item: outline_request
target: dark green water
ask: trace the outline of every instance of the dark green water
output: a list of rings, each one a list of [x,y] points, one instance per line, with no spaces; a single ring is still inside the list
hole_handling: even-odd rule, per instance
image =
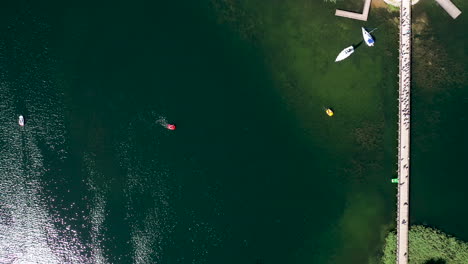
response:
[[[436,65],[431,65],[427,70],[415,73],[415,98],[413,102],[415,126],[413,139],[414,145],[413,172],[412,201],[415,205],[411,211],[414,222],[421,223],[436,227],[463,240],[468,242],[468,229],[464,224],[468,216],[468,212],[463,204],[468,198],[465,187],[468,182],[468,166],[466,162],[468,158],[468,141],[466,136],[468,131],[468,122],[467,41],[466,28],[468,21],[466,16],[461,16],[453,20],[435,4],[425,3],[418,8],[419,13],[425,11],[429,19],[430,26],[426,36],[420,36],[422,40],[428,39],[429,44],[435,43],[439,56]],[[460,10],[467,10],[467,2],[459,1],[453,1]],[[435,61],[429,53],[423,52],[429,57],[421,61],[425,63]]]
[[[396,190],[389,180],[396,175],[396,119],[397,29],[390,21],[396,14],[374,8],[367,24],[331,16],[338,5],[298,0],[286,2],[244,1],[219,1],[149,2],[81,1],[72,5],[59,2],[2,4],[0,19],[0,170],[0,263],[45,263],[368,263],[378,255],[385,233],[394,227]],[[464,16],[453,22],[435,6],[422,3],[415,11],[427,16],[430,23],[420,35],[443,50],[443,56],[428,57],[439,70],[442,63],[459,75],[415,75],[413,159],[412,222],[426,223],[468,241],[468,231],[463,224],[468,216],[459,203],[468,199],[464,191],[468,142],[464,137],[468,129],[466,107],[468,103],[466,86],[466,36],[461,33],[449,34],[445,29],[461,32],[466,25]],[[361,37],[359,29],[362,25],[380,28],[375,34],[378,45],[371,49],[361,45],[346,63],[333,64],[336,54],[344,47],[359,43]],[[172,132],[160,125],[163,120],[176,123],[178,129]],[[336,115],[331,120],[322,112],[325,106],[334,108]],[[22,129],[15,123],[19,114],[25,115],[26,126]],[[423,63],[421,72],[434,72]]]

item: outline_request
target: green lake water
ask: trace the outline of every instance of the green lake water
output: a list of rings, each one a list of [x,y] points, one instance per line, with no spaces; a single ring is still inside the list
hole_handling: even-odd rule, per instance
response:
[[[390,181],[396,174],[398,29],[395,23],[398,14],[374,7],[367,23],[334,17],[334,8],[361,9],[360,1],[329,3],[318,1],[250,1],[207,0],[203,1],[95,1],[31,3],[26,1],[1,5],[0,23],[0,263],[242,263],[263,264],[286,263],[376,263],[386,233],[395,228],[396,188]],[[468,241],[468,231],[464,224],[468,214],[462,205],[466,199],[467,169],[468,95],[466,76],[467,38],[463,31],[467,24],[464,14],[454,21],[434,3],[425,1],[415,7],[413,97],[411,223],[428,225]],[[375,28],[376,47],[369,48],[361,42],[360,26]],[[350,58],[340,63],[334,63],[335,55],[349,45],[359,46]],[[18,128],[17,119],[20,114],[25,115],[26,127]],[[332,119],[324,113],[324,107],[331,107],[336,115]],[[168,131],[164,125],[175,122],[177,131]],[[464,2],[454,1],[463,11],[468,7]]]

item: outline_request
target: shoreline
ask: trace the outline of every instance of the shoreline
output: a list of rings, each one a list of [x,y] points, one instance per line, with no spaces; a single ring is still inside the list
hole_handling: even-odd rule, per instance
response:
[[[388,4],[383,0],[372,0],[371,5],[372,8],[387,8],[389,4]]]
[[[401,3],[401,0],[383,0],[385,3],[392,6],[397,7],[399,8]],[[420,0],[412,0],[411,3],[411,5],[413,5],[417,4]],[[382,0],[378,0],[381,1],[382,1]]]

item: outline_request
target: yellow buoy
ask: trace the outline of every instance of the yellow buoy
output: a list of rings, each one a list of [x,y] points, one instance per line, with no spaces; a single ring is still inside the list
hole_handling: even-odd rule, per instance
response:
[[[326,112],[327,115],[331,117],[332,115],[333,117],[334,113],[330,108],[327,108],[325,112]]]

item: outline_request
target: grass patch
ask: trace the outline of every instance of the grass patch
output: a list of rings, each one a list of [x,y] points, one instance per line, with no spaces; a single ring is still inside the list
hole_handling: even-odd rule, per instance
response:
[[[391,12],[399,12],[399,7],[391,5],[387,5],[387,9]]]

